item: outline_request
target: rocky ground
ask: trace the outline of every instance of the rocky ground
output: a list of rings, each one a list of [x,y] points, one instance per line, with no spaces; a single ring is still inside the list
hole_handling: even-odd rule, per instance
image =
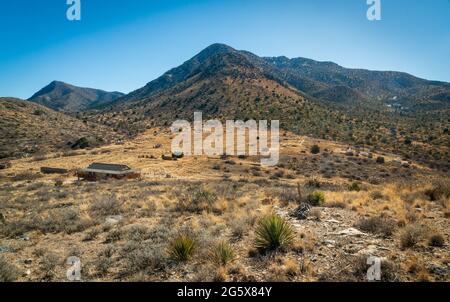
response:
[[[231,157],[225,158],[188,157],[173,161],[163,161],[160,156],[169,153],[171,134],[164,130],[152,129],[132,141],[68,154],[51,153],[42,158],[29,158],[12,161],[0,171],[0,279],[5,280],[34,281],[66,281],[67,257],[74,256],[81,258],[83,280],[158,281],[366,281],[368,255],[382,258],[382,281],[450,281],[450,215],[448,175],[399,158],[394,155],[321,140],[314,140],[285,133],[281,143],[281,161],[277,167],[260,167],[258,158]],[[78,182],[72,172],[93,162],[123,163],[142,171],[142,179],[126,181]],[[257,249],[256,244],[261,221],[269,215],[280,217],[290,225],[294,234],[288,245],[270,251]],[[171,243],[182,235],[193,239],[195,248],[189,258],[182,261],[171,253]],[[222,241],[234,255],[223,263],[217,263],[214,253]],[[73,171],[65,175],[43,175],[38,171],[44,166],[64,168]],[[305,217],[299,217],[299,207],[312,203]],[[321,149],[316,155],[311,152],[313,144]]]

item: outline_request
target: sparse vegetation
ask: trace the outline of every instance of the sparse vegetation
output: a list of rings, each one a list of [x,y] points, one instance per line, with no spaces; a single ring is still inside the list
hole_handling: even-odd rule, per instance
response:
[[[385,158],[381,156],[378,156],[376,159],[376,163],[380,164],[384,164],[385,162]]]
[[[182,211],[198,212],[207,211],[213,211],[215,203],[217,202],[218,198],[211,188],[203,185],[192,185],[181,189],[177,191],[175,195],[178,199],[178,208]]]
[[[323,192],[319,191],[314,191],[316,192],[310,193],[307,197],[307,201],[313,206],[320,206],[324,204],[325,202],[325,195]]]
[[[411,225],[408,225],[404,230],[402,234],[401,233],[400,242],[401,248],[405,249],[406,248],[411,248],[415,246],[423,239],[425,235],[425,231],[423,227],[419,225],[415,224]]]
[[[17,267],[14,266],[1,256],[0,257],[0,282],[13,282],[17,280],[18,276],[19,276]]]
[[[40,269],[40,270],[42,274],[42,279],[46,281],[50,281],[54,280],[56,267],[60,264],[60,260],[59,256],[52,252],[48,251],[45,251],[41,258]]]
[[[294,237],[294,231],[291,225],[284,219],[274,214],[272,214],[263,218],[262,218],[258,225],[256,232],[256,236],[255,245],[259,250],[263,251],[274,250],[287,247],[292,244]]]
[[[93,202],[92,203],[89,209],[90,213],[95,217],[99,217],[111,215],[116,215],[120,214],[121,210],[121,204],[117,199],[115,196],[105,196],[98,199]]]
[[[444,237],[440,234],[432,234],[429,238],[428,242],[429,246],[436,247],[442,247],[445,245],[445,241]]]
[[[375,216],[377,217],[363,218],[357,223],[356,227],[363,231],[381,235],[387,237],[391,236],[395,230],[397,225],[394,220],[379,216]]]
[[[354,182],[352,183],[348,186],[348,190],[350,191],[354,191],[358,192],[361,191],[361,184],[358,182]]]
[[[210,255],[211,261],[218,265],[225,266],[235,258],[235,254],[232,247],[228,242],[224,241],[221,241],[213,247],[210,252]]]
[[[66,281],[63,259],[72,254],[83,256],[83,280],[112,281],[197,281],[312,281],[325,279],[331,281],[366,281],[367,263],[360,274],[355,274],[349,254],[372,253],[391,259],[405,259],[397,265],[388,267],[382,280],[445,280],[437,256],[444,258],[448,235],[446,231],[448,207],[444,193],[426,194],[427,190],[445,186],[445,176],[414,163],[407,169],[387,155],[385,165],[380,165],[356,151],[350,157],[338,151],[341,147],[321,140],[322,155],[314,156],[304,146],[282,149],[279,166],[269,168],[258,166],[258,158],[248,157],[232,165],[216,158],[188,157],[175,161],[160,161],[161,149],[145,149],[131,142],[124,145],[118,144],[107,148],[112,159],[123,155],[133,167],[145,169],[166,168],[173,177],[154,180],[151,175],[139,180],[114,180],[94,182],[76,181],[72,173],[57,175],[37,173],[44,164],[29,158],[13,161],[12,167],[0,172],[0,212],[4,215],[0,222],[1,255],[20,268],[19,281]],[[46,154],[45,165],[66,168],[71,171],[92,161],[103,162],[105,155],[99,148],[91,151],[76,151],[69,157]],[[420,268],[413,274],[409,272],[413,259],[435,266]],[[158,140],[150,144],[170,145],[158,131],[148,134]],[[13,176],[26,172],[38,175],[18,181],[13,181]],[[338,234],[343,231],[356,232],[354,228],[366,234],[357,237]],[[326,276],[319,272],[336,266],[339,273]],[[287,134],[285,145],[296,145]],[[47,259],[58,258],[53,269]],[[408,231],[414,225],[420,226],[418,232]],[[297,210],[302,210],[303,216],[294,215]],[[217,164],[219,169],[210,169]],[[265,220],[269,216],[277,217]]]
[[[429,189],[425,190],[424,194],[432,201],[437,201],[441,199],[442,198],[450,198],[450,185],[448,185],[442,182],[440,182],[435,184]]]
[[[320,152],[320,147],[318,145],[314,145],[310,148],[310,152],[313,154],[319,154]]]
[[[197,246],[196,240],[189,235],[180,235],[171,241],[169,245],[168,252],[169,256],[174,260],[178,262],[184,262],[189,260],[192,256]]]

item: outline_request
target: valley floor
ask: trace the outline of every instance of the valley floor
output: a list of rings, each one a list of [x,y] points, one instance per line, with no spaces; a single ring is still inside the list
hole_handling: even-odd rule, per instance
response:
[[[161,129],[153,129],[124,144],[60,154],[49,154],[45,157],[14,160],[9,167],[0,172],[0,279],[26,281],[64,281],[69,267],[66,263],[69,256],[79,256],[82,266],[82,281],[299,281],[367,281],[367,257],[374,256],[382,258],[381,272],[383,281],[450,281],[450,196],[449,175],[411,162],[404,162],[391,154],[349,151],[349,146],[285,133],[282,138],[280,163],[275,167],[260,167],[258,158],[227,158],[187,157],[174,161],[161,160],[162,154],[170,154],[170,133]],[[141,171],[142,179],[125,181],[79,182],[74,174],[75,170],[86,167],[93,162],[126,164]],[[256,249],[256,241],[262,218],[270,215],[280,216],[289,224],[294,235],[289,244],[271,251]],[[174,241],[182,235],[193,240],[195,247],[184,262],[173,253]],[[315,202],[306,220],[294,215],[300,203],[311,200]],[[39,173],[41,167],[57,167],[71,170],[68,175],[43,175]],[[218,243],[223,243],[233,256],[225,257]],[[320,154],[311,154],[310,149],[316,143],[320,148]]]

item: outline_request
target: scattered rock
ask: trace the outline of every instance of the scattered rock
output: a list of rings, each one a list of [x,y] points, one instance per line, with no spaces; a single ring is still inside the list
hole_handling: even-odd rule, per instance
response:
[[[326,244],[332,244],[332,245],[336,244],[336,241],[334,240],[324,240],[323,243]]]
[[[32,263],[32,259],[26,259],[25,261],[24,259],[24,264],[29,265],[33,264]]]
[[[29,241],[30,239],[27,235],[23,235],[18,239],[25,241]]]
[[[377,246],[373,245],[370,245],[365,248],[357,252],[358,255],[365,255],[372,256],[376,254],[378,250]]]
[[[0,246],[0,254],[3,253],[5,253],[10,252],[10,248],[5,246]]]
[[[293,211],[292,216],[296,217],[298,219],[303,220],[307,218],[310,212],[311,208],[311,206],[307,203],[301,203],[298,207],[298,208]]]
[[[324,240],[323,242],[328,248],[332,248],[335,247],[336,243],[336,241],[334,240]]]
[[[109,216],[105,219],[105,223],[108,225],[112,226],[118,224],[123,218],[123,216],[121,215],[117,215],[113,216]]]
[[[328,219],[330,220],[325,220],[325,222],[332,223],[337,223],[335,224],[341,223],[337,220],[333,219]]]
[[[351,244],[349,245],[348,245],[343,248],[344,252],[346,252],[346,253],[354,255],[355,254],[359,252],[357,251],[360,251],[362,247],[357,245]]]
[[[444,276],[449,275],[450,275],[450,269],[437,266],[431,266],[428,270],[430,271],[428,272],[435,274]]]
[[[360,231],[354,228],[348,228],[341,231],[334,233],[335,235],[350,236],[357,236],[355,237],[363,236],[367,236],[367,234]]]

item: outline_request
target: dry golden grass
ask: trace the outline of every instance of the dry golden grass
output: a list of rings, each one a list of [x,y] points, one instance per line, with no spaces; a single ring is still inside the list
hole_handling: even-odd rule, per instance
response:
[[[260,167],[255,174],[259,158],[230,158],[235,164],[228,163],[220,158],[188,157],[175,161],[163,161],[160,156],[170,151],[170,135],[166,130],[153,129],[122,145],[111,145],[67,157],[60,157],[50,154],[39,160],[25,159],[13,161],[11,167],[0,172],[0,210],[6,223],[0,222],[0,246],[6,246],[10,251],[3,254],[22,271],[31,270],[32,274],[19,277],[21,281],[64,280],[66,267],[62,264],[51,268],[49,259],[64,259],[74,252],[80,253],[83,263],[83,275],[86,280],[137,280],[266,281],[314,281],[333,264],[343,259],[343,251],[351,248],[345,238],[333,234],[341,229],[354,226],[360,219],[379,216],[396,222],[388,239],[375,233],[368,238],[387,250],[377,250],[393,261],[406,257],[420,263],[442,264],[435,254],[444,259],[448,246],[450,223],[446,216],[450,209],[446,199],[431,201],[424,192],[433,187],[432,179],[442,179],[446,176],[417,165],[412,176],[404,178],[394,174],[389,178],[381,178],[379,185],[361,179],[361,191],[349,191],[350,179],[338,176],[328,178],[312,167],[298,168],[300,163],[319,161],[321,166],[340,160],[343,168],[359,173],[360,166],[352,163],[343,153],[346,147],[336,143],[299,137],[289,134],[283,135],[281,161],[278,167]],[[275,211],[285,216],[294,227],[295,237],[292,246],[271,256],[249,253],[256,236],[255,232],[259,219]],[[74,170],[88,165],[93,162],[124,163],[141,170],[143,179],[130,181],[78,182],[73,175],[37,175],[41,166],[59,167]],[[165,253],[168,242],[180,234],[190,234],[198,243],[197,249],[188,263],[181,264],[171,260]],[[425,225],[444,238],[444,246],[429,246],[428,236],[403,252],[401,248],[401,234],[412,224]],[[298,206],[298,186],[302,198],[315,191],[324,192],[325,206],[313,208],[310,217],[303,222],[289,216],[290,211]],[[231,243],[235,256],[233,261],[222,268],[212,267],[208,255],[212,247],[223,240]],[[426,277],[430,280],[441,280],[447,278],[429,272],[426,268],[414,269],[412,260],[402,266],[401,280],[418,280]],[[385,155],[386,164],[367,167],[368,178],[377,176],[381,169],[391,169],[394,156]],[[314,143],[330,153],[329,157],[309,154],[309,149]],[[275,179],[270,177],[279,171],[284,171],[282,176]],[[14,178],[28,172],[34,177]],[[23,264],[25,259],[32,259],[31,264]],[[341,224],[329,222],[338,219]],[[29,240],[20,239],[24,234]]]

